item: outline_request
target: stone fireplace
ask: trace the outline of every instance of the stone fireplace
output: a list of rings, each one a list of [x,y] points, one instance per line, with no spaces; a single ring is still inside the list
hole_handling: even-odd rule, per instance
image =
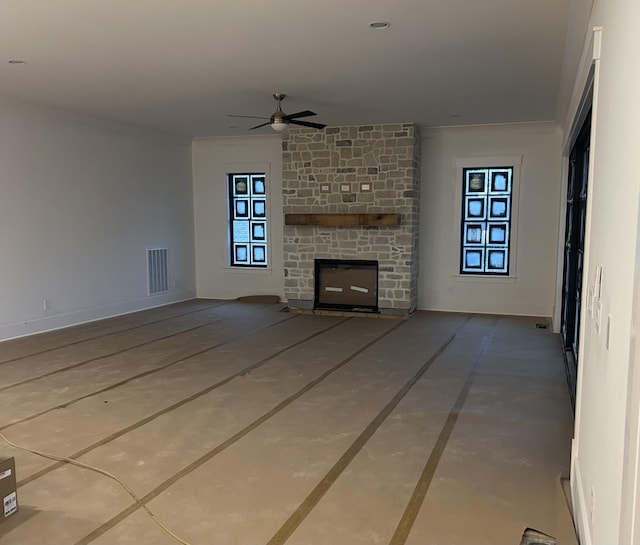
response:
[[[414,123],[354,126],[329,127],[321,131],[302,129],[289,129],[283,137],[283,195],[285,219],[284,236],[285,293],[290,308],[309,310],[318,306],[315,260],[352,260],[377,262],[377,313],[403,315],[414,312],[417,302],[419,178],[420,172],[420,140]]]

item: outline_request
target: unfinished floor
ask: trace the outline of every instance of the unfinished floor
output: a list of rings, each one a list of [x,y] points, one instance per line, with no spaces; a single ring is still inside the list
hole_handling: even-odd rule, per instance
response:
[[[557,537],[559,543],[574,543],[570,520],[559,478],[568,474],[572,419],[559,337],[534,325],[541,319],[423,312],[404,320],[291,314],[278,305],[196,300],[0,344],[0,431],[15,443],[98,466],[119,476],[174,533],[193,545],[270,544],[360,544],[517,545],[527,525]],[[159,545],[175,543],[114,480],[88,470],[56,462],[10,447],[0,440],[0,456],[15,456],[20,511],[0,526],[0,545],[44,544]]]

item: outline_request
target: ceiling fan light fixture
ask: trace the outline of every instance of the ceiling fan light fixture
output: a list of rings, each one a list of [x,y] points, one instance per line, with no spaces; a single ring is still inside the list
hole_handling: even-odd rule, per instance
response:
[[[285,130],[288,126],[288,123],[281,121],[277,120],[270,124],[271,128],[277,132],[281,132]]]

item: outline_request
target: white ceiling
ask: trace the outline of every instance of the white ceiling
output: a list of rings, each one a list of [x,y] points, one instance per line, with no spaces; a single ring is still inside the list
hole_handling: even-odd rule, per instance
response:
[[[308,120],[332,125],[411,121],[429,126],[530,121],[556,119],[570,0],[1,0],[0,5],[0,93],[188,136],[241,135],[260,120],[229,118],[226,114],[269,116],[275,108],[274,90],[289,94],[282,107],[288,113],[310,108],[319,115]],[[387,30],[370,29],[371,21],[388,21],[392,25]],[[26,60],[26,65],[9,65],[11,59]],[[269,127],[254,132],[271,132]]]

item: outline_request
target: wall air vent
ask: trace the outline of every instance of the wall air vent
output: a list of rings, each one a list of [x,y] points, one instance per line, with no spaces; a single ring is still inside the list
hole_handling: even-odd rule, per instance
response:
[[[148,295],[152,295],[168,291],[168,273],[167,248],[148,248],[147,253],[148,290]]]

